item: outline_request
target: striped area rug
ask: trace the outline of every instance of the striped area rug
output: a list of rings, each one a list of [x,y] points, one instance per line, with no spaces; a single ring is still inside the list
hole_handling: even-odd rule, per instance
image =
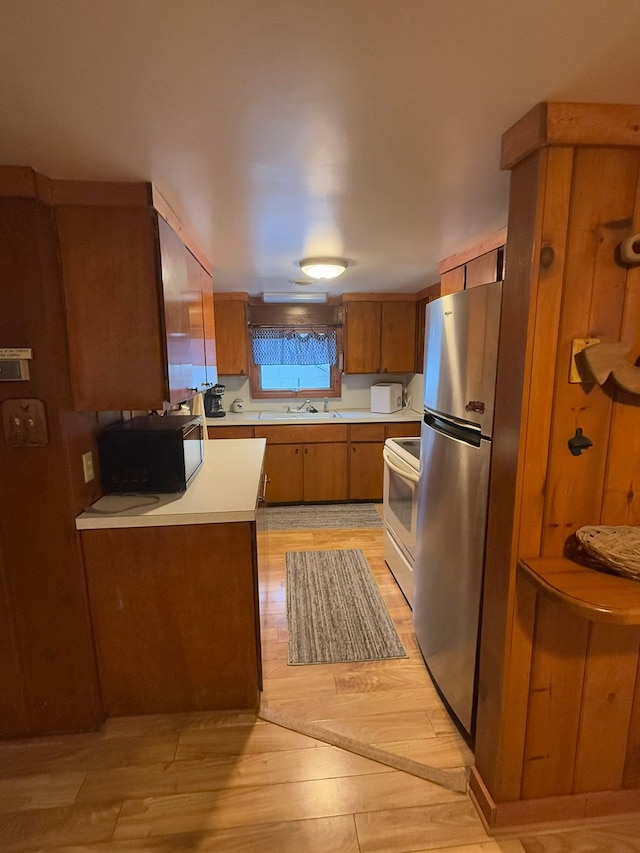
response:
[[[266,507],[267,529],[272,530],[307,529],[320,528],[382,528],[382,519],[373,503],[355,504],[346,504],[294,505],[296,506]]]
[[[286,591],[289,664],[333,663],[389,659],[407,656],[377,587],[363,552],[359,548],[334,550],[286,552]]]

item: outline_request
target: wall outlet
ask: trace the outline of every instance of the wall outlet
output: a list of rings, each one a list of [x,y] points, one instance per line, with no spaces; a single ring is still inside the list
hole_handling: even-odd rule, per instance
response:
[[[93,460],[92,452],[88,451],[82,455],[82,460],[84,476],[84,482],[87,483],[95,478]]]

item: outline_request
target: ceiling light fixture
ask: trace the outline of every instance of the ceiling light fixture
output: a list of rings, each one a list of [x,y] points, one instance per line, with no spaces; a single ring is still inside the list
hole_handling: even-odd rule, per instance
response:
[[[283,293],[279,292],[263,292],[262,297],[264,303],[285,303],[289,302],[320,303],[326,303],[328,294],[324,293],[302,291],[302,292]]]
[[[303,272],[310,277],[314,279],[332,279],[337,277],[342,274],[346,269],[349,263],[344,259],[339,258],[317,257],[302,259],[299,264]]]

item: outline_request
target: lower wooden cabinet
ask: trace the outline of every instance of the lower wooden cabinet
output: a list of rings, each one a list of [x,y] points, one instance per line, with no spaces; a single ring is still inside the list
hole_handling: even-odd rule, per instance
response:
[[[386,437],[420,436],[420,421],[398,423],[322,424],[308,425],[209,427],[209,438],[263,437],[267,440],[264,469],[269,479],[267,498],[268,504],[289,504],[353,500],[358,501],[383,501],[383,448]]]
[[[257,562],[255,521],[177,526],[87,530],[81,533],[100,680],[107,716],[257,707],[260,683],[260,647],[257,602]]]
[[[286,503],[302,503],[304,499],[303,476],[303,449],[302,445],[277,444],[266,444],[264,469],[268,477],[267,500],[269,504]]]
[[[414,437],[420,435],[420,422],[400,423],[352,424],[350,434],[349,457],[349,500],[367,500],[379,502],[383,499],[384,470],[383,451],[385,439],[392,437]]]
[[[267,497],[269,503],[290,503],[343,501],[347,499],[347,443],[321,443],[305,445],[267,444],[265,456],[265,470],[269,478]]]
[[[349,496],[350,500],[363,500],[382,501],[383,495],[383,475],[384,471],[383,452],[384,442],[367,443],[363,442],[350,443],[349,462],[349,475],[350,479]]]
[[[303,449],[304,495],[305,502],[338,501],[347,500],[347,443],[327,443],[319,444],[305,445]]]
[[[383,496],[383,448],[386,435],[384,423],[373,423],[369,424],[352,424],[350,428],[349,463],[349,499],[354,500],[368,500],[381,501]]]

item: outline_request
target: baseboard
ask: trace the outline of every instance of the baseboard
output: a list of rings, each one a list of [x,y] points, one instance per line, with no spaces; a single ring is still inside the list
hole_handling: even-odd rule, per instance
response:
[[[640,811],[640,789],[583,793],[571,795],[498,803],[494,801],[476,768],[472,767],[470,772],[469,793],[476,809],[488,832],[494,835],[511,832],[515,828],[538,827],[542,824],[546,827],[552,824],[565,827],[577,823],[591,822],[596,823],[609,819],[624,816],[633,816]]]

